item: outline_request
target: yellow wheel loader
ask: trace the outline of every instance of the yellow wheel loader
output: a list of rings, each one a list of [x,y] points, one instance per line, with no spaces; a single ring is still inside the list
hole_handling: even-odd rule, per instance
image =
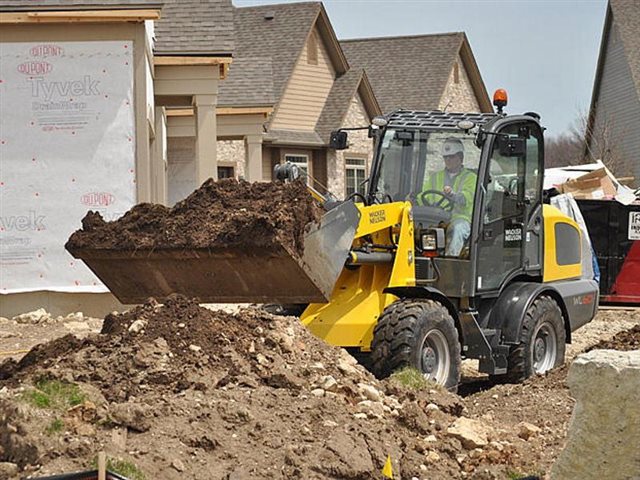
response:
[[[444,387],[455,389],[459,382],[461,358],[479,359],[479,371],[510,381],[518,381],[561,364],[573,331],[591,320],[597,311],[598,285],[594,280],[582,278],[581,230],[574,221],[543,201],[544,146],[543,133],[537,114],[505,115],[498,100],[498,114],[398,111],[375,119],[369,129],[376,147],[366,191],[330,205],[320,224],[307,232],[302,259],[283,248],[277,251],[248,251],[76,252],[123,303],[138,303],[151,296],[161,299],[174,292],[198,297],[204,302],[267,302],[307,304],[300,319],[316,336],[368,358],[371,371],[381,378],[404,366],[413,366]],[[333,132],[331,145],[338,150],[348,147],[348,131]],[[291,176],[284,168],[277,175]]]

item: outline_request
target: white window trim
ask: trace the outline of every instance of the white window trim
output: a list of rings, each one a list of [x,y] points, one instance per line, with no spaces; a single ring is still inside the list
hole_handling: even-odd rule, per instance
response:
[[[364,179],[368,178],[367,177],[367,169],[368,165],[367,157],[353,154],[349,154],[349,156],[344,156],[344,189],[345,199],[349,194],[346,188],[348,188],[347,171],[350,169],[356,170],[360,170],[364,172]],[[361,165],[349,165],[346,163],[350,160],[362,161],[364,163]]]

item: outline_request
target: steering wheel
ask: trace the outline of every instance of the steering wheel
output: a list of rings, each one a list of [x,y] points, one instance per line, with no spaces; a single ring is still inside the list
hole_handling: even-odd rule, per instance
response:
[[[439,208],[445,211],[450,212],[454,209],[454,204],[451,198],[446,195],[441,191],[437,190],[427,190],[418,194],[418,198],[424,206],[435,207]],[[428,200],[427,197],[429,195],[435,195],[441,197],[433,201]]]

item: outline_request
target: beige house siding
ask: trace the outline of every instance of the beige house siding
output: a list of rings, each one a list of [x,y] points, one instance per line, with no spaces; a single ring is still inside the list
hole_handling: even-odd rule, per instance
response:
[[[366,159],[366,175],[369,175],[370,171],[373,153],[373,141],[368,136],[367,130],[349,132],[349,149],[340,151],[329,150],[327,157],[328,183],[329,191],[339,199],[344,198],[346,190],[345,183],[346,177],[345,158],[362,158]],[[356,94],[352,99],[344,120],[341,127],[345,128],[354,127],[360,127],[369,125],[370,121],[359,94]]]
[[[457,78],[458,82],[456,84],[456,66],[452,67],[446,87],[438,108],[450,112],[479,112],[480,108],[464,65],[458,54],[456,61],[458,72]]]
[[[317,65],[309,64],[307,56],[308,44],[305,45],[272,120],[271,129],[278,130],[295,130],[312,131],[315,127],[335,78],[335,71],[317,28],[312,31],[317,37],[318,58]]]

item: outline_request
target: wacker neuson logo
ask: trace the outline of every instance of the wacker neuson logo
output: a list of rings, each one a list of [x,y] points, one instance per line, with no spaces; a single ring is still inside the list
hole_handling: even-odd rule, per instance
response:
[[[39,215],[34,211],[30,211],[25,215],[20,215],[0,216],[0,231],[15,231],[20,232],[45,230],[46,226],[44,222],[45,216],[43,215]]]

